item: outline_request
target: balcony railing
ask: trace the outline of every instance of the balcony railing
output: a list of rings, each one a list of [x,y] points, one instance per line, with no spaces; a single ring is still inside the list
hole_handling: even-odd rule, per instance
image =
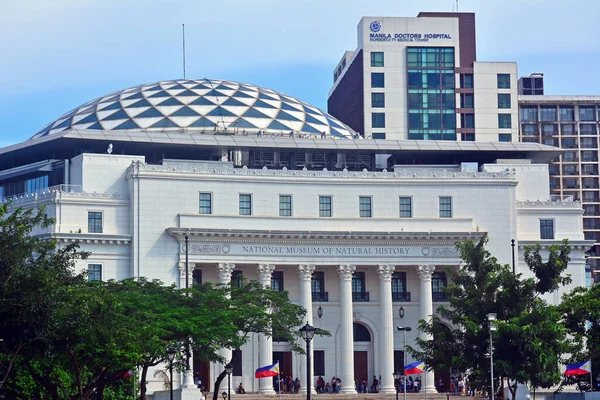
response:
[[[353,302],[369,302],[369,292],[352,292],[352,296]]]
[[[328,302],[328,292],[312,292],[312,301],[324,302]]]
[[[392,292],[392,298],[393,302],[410,302],[411,300],[411,293],[409,292]]]
[[[446,293],[440,292],[433,292],[432,295],[432,300],[435,302],[443,302],[448,300]]]

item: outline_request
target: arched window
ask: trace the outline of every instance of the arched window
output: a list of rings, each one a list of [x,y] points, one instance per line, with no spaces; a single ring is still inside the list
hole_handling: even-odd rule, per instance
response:
[[[353,331],[354,341],[357,342],[370,342],[371,340],[371,335],[367,327],[359,323],[354,323],[353,326]]]

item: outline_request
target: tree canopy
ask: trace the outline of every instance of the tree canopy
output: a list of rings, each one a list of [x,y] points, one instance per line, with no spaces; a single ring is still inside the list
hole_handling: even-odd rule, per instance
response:
[[[449,368],[470,375],[470,383],[481,389],[490,387],[490,329],[487,314],[497,313],[498,330],[493,333],[495,379],[506,378],[513,383],[509,387],[514,397],[516,393],[516,382],[527,383],[532,387],[550,387],[560,382],[559,362],[566,349],[566,329],[560,324],[561,314],[556,306],[549,305],[541,296],[555,291],[562,285],[570,282],[570,278],[563,275],[568,265],[570,248],[567,243],[551,246],[544,262],[540,245],[525,249],[524,259],[535,278],[524,278],[522,274],[514,275],[509,265],[501,265],[485,248],[488,239],[486,234],[478,243],[468,241],[456,244],[464,264],[458,271],[448,270],[450,282],[445,290],[450,306],[440,306],[430,320],[421,320],[419,329],[433,335],[435,340],[417,340],[418,348],[410,349],[414,356],[437,368]]]

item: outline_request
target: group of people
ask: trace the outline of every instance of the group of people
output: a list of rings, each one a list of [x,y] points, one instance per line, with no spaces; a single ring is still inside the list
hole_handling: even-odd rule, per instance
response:
[[[412,392],[416,393],[420,392],[421,388],[421,379],[422,378],[418,377],[414,380],[412,376],[407,377],[406,390],[408,392]],[[396,379],[394,383],[395,387],[397,391],[402,392],[404,391],[404,383],[402,378],[400,379]]]
[[[275,377],[275,388],[276,392],[281,391],[281,393],[296,394],[299,392],[301,384],[299,378],[293,379],[292,376],[286,376],[282,374],[278,377]]]
[[[369,386],[368,380],[365,376],[359,381],[355,378],[355,388],[358,393],[378,393],[381,389],[381,376],[379,376],[379,380],[375,375],[373,378],[371,385]]]
[[[439,393],[447,392],[448,393],[452,393],[456,395],[460,395],[475,396],[475,390],[474,385],[469,385],[469,379],[461,376],[450,376],[448,380],[443,377],[438,380],[437,389]]]
[[[341,382],[340,378],[334,376],[329,382],[325,382],[322,376],[319,376],[316,383],[316,388],[317,393],[339,393],[341,388]]]

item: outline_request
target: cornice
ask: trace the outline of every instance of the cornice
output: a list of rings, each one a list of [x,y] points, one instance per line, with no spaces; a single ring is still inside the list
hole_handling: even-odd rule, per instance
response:
[[[131,235],[105,234],[74,233],[73,233],[47,233],[39,236],[42,238],[54,239],[63,243],[73,243],[78,242],[84,244],[97,244],[120,245],[128,245],[131,241]]]
[[[63,200],[73,199],[76,200],[80,199],[85,200],[94,200],[125,201],[129,200],[129,194],[109,193],[85,192],[54,190],[50,190],[43,190],[35,193],[12,197],[10,199],[13,205],[19,205],[28,203],[41,201],[56,202]]]
[[[554,240],[524,240],[520,239],[518,243],[519,249],[524,249],[525,246],[534,246],[540,244],[542,250],[547,250],[550,246],[563,244],[562,240],[558,239]],[[571,249],[582,250],[587,250],[594,245],[595,241],[593,240],[571,240],[568,244]]]
[[[255,243],[263,241],[273,244],[340,244],[340,240],[347,244],[367,245],[372,244],[383,244],[430,245],[434,244],[445,245],[453,245],[456,241],[471,240],[477,240],[483,236],[484,232],[382,232],[318,231],[286,231],[264,230],[198,229],[176,228],[167,228],[168,233],[183,243],[185,235],[189,238],[190,242],[249,243]]]
[[[517,207],[520,208],[570,208],[581,209],[583,204],[579,201],[565,201],[561,200],[557,201],[545,200],[527,200],[525,201],[517,201]]]
[[[440,180],[474,180],[478,181],[485,180],[515,180],[515,170],[506,169],[500,172],[450,172],[446,170],[436,171],[420,170],[422,171],[403,170],[392,172],[385,170],[378,172],[369,171],[365,168],[361,171],[349,171],[345,169],[341,171],[329,171],[325,168],[320,171],[309,170],[305,168],[301,170],[289,170],[285,167],[281,169],[269,169],[265,166],[261,169],[250,169],[245,166],[241,168],[224,168],[204,166],[152,165],[135,160],[128,169],[127,178],[138,177],[153,173],[164,174],[245,176],[254,177],[282,177],[315,178],[358,179],[417,179]]]

